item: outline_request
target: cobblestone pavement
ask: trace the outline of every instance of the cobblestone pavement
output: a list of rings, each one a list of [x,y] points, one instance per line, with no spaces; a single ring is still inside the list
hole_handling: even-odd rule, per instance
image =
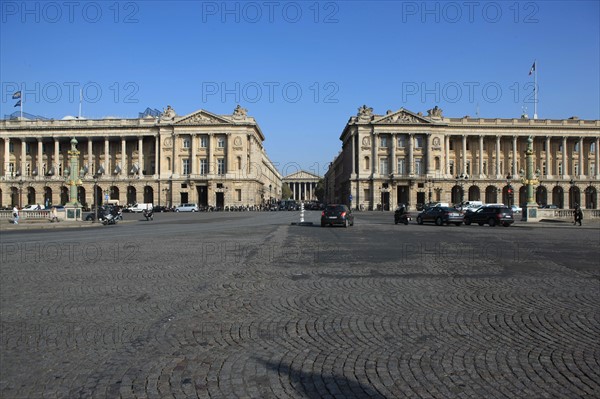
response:
[[[0,398],[511,398],[600,398],[600,228],[555,227],[395,226],[389,214],[357,213],[354,228],[291,227],[298,214],[293,212],[221,214],[158,214],[154,222],[132,221],[126,224],[89,229],[2,232],[0,278]],[[318,222],[318,213],[307,213],[307,220]]]

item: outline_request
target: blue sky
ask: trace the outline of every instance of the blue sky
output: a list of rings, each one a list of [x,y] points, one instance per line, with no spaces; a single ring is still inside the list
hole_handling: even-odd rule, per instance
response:
[[[94,118],[109,116],[134,118],[147,107],[162,109],[170,104],[180,116],[202,109],[219,114],[230,114],[239,102],[258,121],[265,135],[267,153],[285,175],[299,167],[322,175],[341,147],[339,136],[348,119],[365,103],[378,114],[402,108],[424,113],[436,105],[444,110],[444,116],[519,117],[524,106],[533,116],[532,77],[527,74],[537,59],[540,118],[561,119],[576,115],[584,119],[600,119],[600,1],[475,2],[369,1],[255,1],[239,2],[205,1],[40,2],[2,1],[0,20],[0,74],[1,82],[0,117],[18,110],[11,96],[16,87],[25,93],[25,112],[57,119],[78,113],[80,88],[84,89],[83,117]]]

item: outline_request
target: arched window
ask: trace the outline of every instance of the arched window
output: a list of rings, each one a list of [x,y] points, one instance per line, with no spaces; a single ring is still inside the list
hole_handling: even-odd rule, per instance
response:
[[[370,160],[368,156],[367,155],[364,159],[364,168],[365,170],[369,170],[370,168]]]

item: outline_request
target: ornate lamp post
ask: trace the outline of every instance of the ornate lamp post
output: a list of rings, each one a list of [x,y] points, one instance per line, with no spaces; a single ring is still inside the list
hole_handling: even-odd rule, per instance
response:
[[[533,149],[533,139],[530,135],[527,141],[527,147],[525,152],[526,156],[526,177],[521,179],[522,184],[526,185],[527,202],[523,211],[523,220],[529,222],[539,221],[537,213],[537,204],[534,198],[534,185],[538,185],[539,181],[534,170]]]
[[[469,177],[468,176],[468,175],[461,174],[456,176],[456,185],[461,187],[460,188],[460,197],[459,197],[461,206],[464,201],[464,189],[463,189],[465,181],[467,181]]]
[[[513,188],[511,185],[512,179],[512,175],[508,174],[506,179],[507,185],[507,204],[510,208],[513,204],[514,193]]]
[[[78,200],[78,186],[82,186],[82,182],[79,176],[79,158],[80,152],[77,148],[78,141],[74,138],[70,141],[71,145],[71,149],[68,151],[69,161],[69,172],[65,183],[69,186],[69,201],[65,204],[66,212],[66,220],[81,220],[81,205]]]
[[[18,183],[19,189],[19,207],[21,210],[22,206],[22,190],[24,182],[22,178],[23,177],[20,177],[17,183]]]
[[[98,188],[97,184],[100,177],[104,172],[104,170],[103,166],[100,166],[100,167],[97,171],[93,176],[94,184],[94,205],[95,209],[94,211],[95,215],[94,220],[95,222],[98,218],[98,198],[97,191],[98,193]]]

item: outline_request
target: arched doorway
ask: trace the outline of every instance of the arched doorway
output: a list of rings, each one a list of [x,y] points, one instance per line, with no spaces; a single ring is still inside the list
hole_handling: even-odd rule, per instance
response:
[[[50,187],[46,186],[45,188],[44,186],[44,204],[47,208],[48,207],[52,206],[52,190]]]
[[[494,186],[492,186],[491,185],[486,187],[485,194],[485,202],[488,203],[497,203],[497,188]]]
[[[518,205],[522,207],[523,206],[527,203],[527,187],[526,185],[522,185],[519,190],[519,201]]]
[[[474,185],[470,187],[469,186],[468,195],[468,200],[471,201],[480,201],[481,196],[479,187]]]
[[[552,203],[558,207],[558,208],[563,209],[564,207],[564,192],[563,188],[557,185],[553,188],[552,193]]]
[[[574,209],[576,205],[577,206],[581,204],[581,198],[580,191],[578,187],[573,185],[569,189],[569,209]]]
[[[536,194],[535,199],[536,197],[536,203],[541,206],[543,206],[547,205],[547,189],[543,186],[538,186],[536,190]]]
[[[463,189],[460,185],[456,185],[452,188],[451,193],[451,200],[452,204],[459,204],[463,201],[464,195]]]
[[[585,190],[585,208],[588,209],[597,209],[598,204],[597,201],[597,190],[592,186],[588,186]]]
[[[119,200],[120,194],[119,188],[116,186],[111,186],[110,189],[110,197],[108,197],[112,200]]]
[[[153,187],[149,186],[145,186],[144,189],[144,203],[154,203],[154,192]]]
[[[86,197],[86,191],[84,187],[83,186],[79,186],[77,192],[78,192],[77,197],[78,195],[77,201],[84,206],[87,206]]]
[[[69,200],[69,192],[68,187],[64,186],[61,187],[60,201],[61,205],[65,205]]]
[[[34,188],[32,187],[28,187],[27,190],[27,204],[36,204],[36,193]]]
[[[101,187],[100,186],[96,186],[96,192],[94,200],[94,206],[96,206],[96,200],[99,207],[100,206],[103,204],[104,197],[103,199],[103,192]]]
[[[133,186],[128,186],[127,189],[127,203],[128,205],[132,205],[136,203],[137,201],[137,191],[135,187]]]
[[[11,206],[20,205],[19,202],[19,193],[18,188],[15,187],[11,187]]]

